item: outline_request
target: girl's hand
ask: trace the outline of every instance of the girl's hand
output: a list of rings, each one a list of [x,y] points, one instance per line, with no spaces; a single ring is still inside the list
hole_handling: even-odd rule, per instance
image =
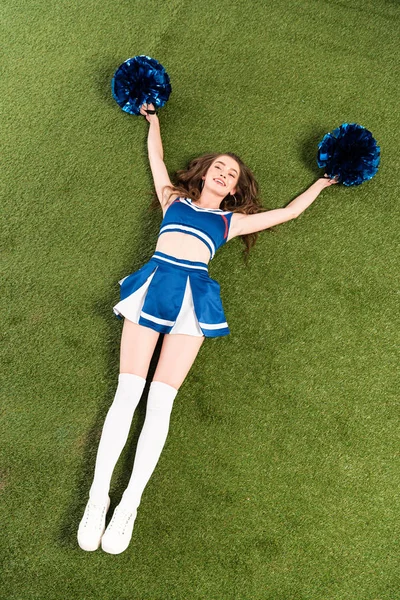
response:
[[[331,180],[327,174],[325,174],[324,177],[319,180],[323,185],[323,187],[328,187],[334,184],[337,184],[338,182],[338,176],[336,176],[332,179]]]
[[[155,106],[151,103],[147,104],[145,103],[141,105],[140,110],[140,114],[142,114],[146,119],[149,123],[156,122],[158,121],[158,118],[156,114],[149,114],[148,115],[147,110],[155,110]]]

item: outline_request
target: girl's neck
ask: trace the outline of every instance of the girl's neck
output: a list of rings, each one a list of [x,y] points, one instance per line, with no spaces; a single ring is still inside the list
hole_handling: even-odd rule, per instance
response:
[[[203,190],[198,201],[197,202],[198,206],[205,208],[219,209],[220,205],[222,201],[221,197],[207,191]]]

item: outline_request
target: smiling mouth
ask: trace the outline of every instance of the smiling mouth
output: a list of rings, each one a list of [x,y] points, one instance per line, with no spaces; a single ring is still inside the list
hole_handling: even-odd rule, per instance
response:
[[[224,186],[224,188],[226,184],[221,180],[219,179],[214,179],[214,181],[220,185]]]

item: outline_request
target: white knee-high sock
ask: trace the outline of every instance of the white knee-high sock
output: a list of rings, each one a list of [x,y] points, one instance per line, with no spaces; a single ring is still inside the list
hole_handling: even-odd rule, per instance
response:
[[[119,374],[118,385],[114,399],[105,419],[97,454],[95,468],[94,479],[89,494],[91,501],[101,504],[107,500],[112,474],[117,461],[127,440],[134,412],[140,400],[146,380],[138,375],[123,373]]]
[[[178,390],[169,385],[162,382],[154,381],[150,384],[145,421],[138,442],[132,474],[128,485],[122,497],[121,505],[128,510],[135,510],[139,505],[143,491],[155,468],[159,459],[167,437],[169,428],[170,418],[174,400]]]

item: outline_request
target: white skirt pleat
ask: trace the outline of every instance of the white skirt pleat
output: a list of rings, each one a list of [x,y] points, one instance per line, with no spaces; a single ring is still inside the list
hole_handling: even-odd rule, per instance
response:
[[[189,277],[188,276],[182,305],[175,323],[169,333],[172,334],[185,334],[195,336],[202,336],[204,335],[199,325],[195,311]],[[135,323],[138,323],[142,310],[148,288],[154,275],[154,271],[142,286],[129,296],[114,306],[113,310],[116,315],[122,316]],[[160,321],[153,317],[143,314],[142,316],[155,322]]]

